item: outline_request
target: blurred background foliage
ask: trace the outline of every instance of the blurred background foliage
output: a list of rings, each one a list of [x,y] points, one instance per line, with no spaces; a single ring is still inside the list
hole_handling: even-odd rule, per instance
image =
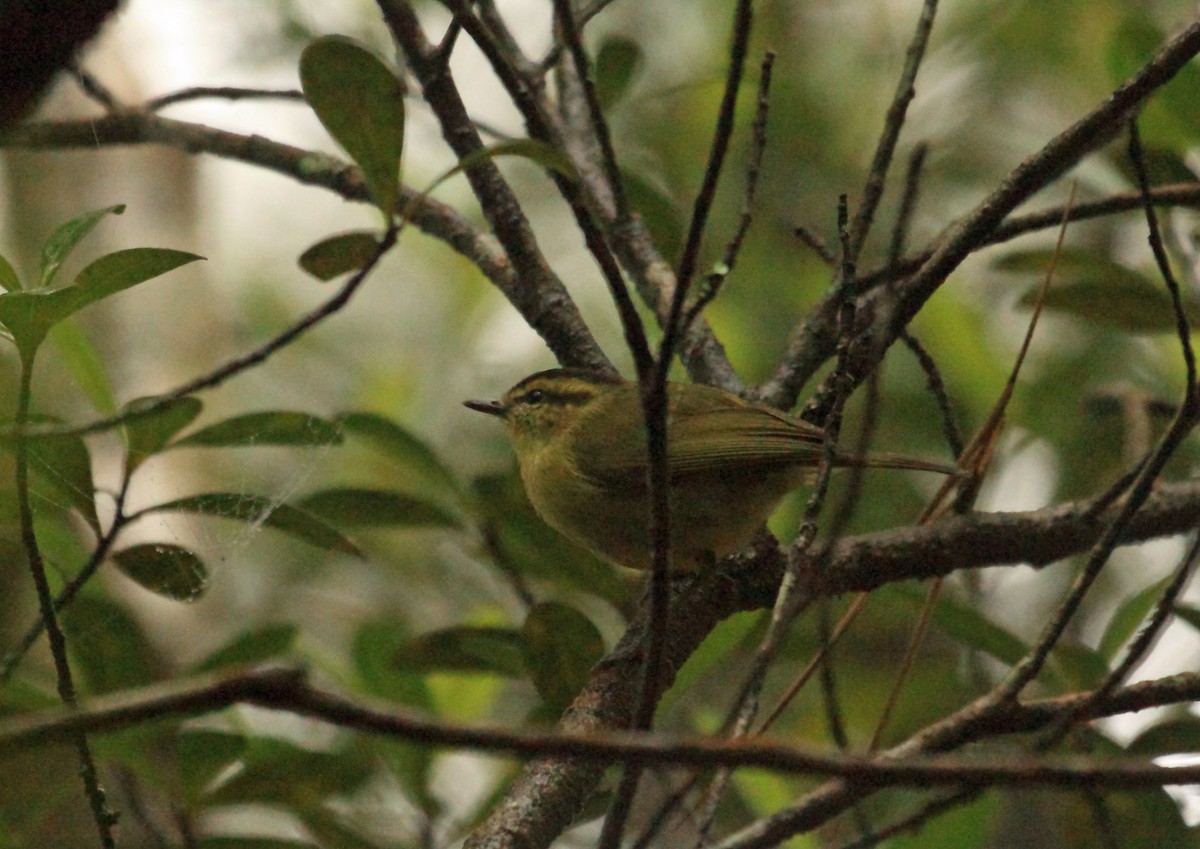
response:
[[[611,649],[640,590],[640,577],[618,572],[548,531],[529,511],[500,429],[459,406],[466,397],[490,397],[553,361],[497,291],[457,254],[411,231],[343,313],[257,368],[209,394],[182,436],[251,412],[305,412],[287,440],[272,435],[277,416],[215,441],[193,440],[144,460],[131,482],[129,513],[206,491],[229,496],[208,513],[150,513],[127,529],[118,548],[156,542],[196,552],[182,602],[157,567],[102,568],[64,615],[74,661],[86,695],[269,659],[299,660],[347,691],[424,708],[453,721],[552,722],[606,646]],[[126,203],[124,216],[106,218],[77,251],[78,266],[119,247],[164,246],[207,256],[152,286],[110,300],[78,317],[116,404],[163,392],[246,351],[319,302],[329,291],[296,268],[297,255],[332,232],[374,225],[374,211],[255,168],[158,146],[45,152],[5,150],[0,173],[0,251],[25,277],[36,272],[41,245],[57,226],[89,210]],[[203,847],[449,845],[468,829],[515,770],[511,762],[369,740],[250,709],[96,738],[127,846],[177,845],[181,828]],[[707,315],[743,377],[765,380],[796,323],[830,286],[830,268],[793,234],[799,224],[832,243],[838,194],[857,198],[920,4],[914,0],[762,0],[750,56],[777,51],[766,158],[753,227],[735,271]],[[962,0],[941,9],[897,161],[922,142],[930,146],[909,245],[922,245],[982,198],[1016,163],[1097,103],[1191,13],[1193,2]],[[1123,471],[1131,452],[1162,427],[1182,381],[1177,345],[1154,310],[1159,289],[1138,213],[1078,224],[1016,397],[982,509],[1031,509],[1096,492]],[[635,205],[672,258],[699,183],[726,67],[729,3],[613,2],[586,33]],[[130,104],[192,84],[296,88],[298,53],[313,37],[342,32],[393,55],[372,2],[132,1],[83,59],[88,69]],[[897,740],[982,692],[1032,637],[1073,573],[1070,561],[1041,571],[1011,567],[955,576],[888,735]],[[997,395],[1017,349],[1054,235],[1043,231],[975,255],[912,324],[941,367],[960,424],[969,435]],[[1039,686],[1046,695],[1089,686],[1104,672],[1182,549],[1174,540],[1120,552]],[[1038,844],[1097,846],[1095,802],[1080,795],[991,793],[891,845],[928,847]],[[921,588],[898,584],[878,593],[834,655],[842,718],[853,746],[869,737],[921,601]],[[57,749],[4,760],[0,846],[83,845],[89,830],[69,754]],[[611,301],[556,193],[533,164],[504,160],[546,251],[608,354],[631,374]],[[725,622],[690,661],[658,712],[661,728],[711,731],[727,710],[733,681],[762,632],[763,615],[746,613]],[[875,447],[944,459],[940,419],[918,364],[898,345],[884,365]],[[1193,64],[1145,110],[1142,132],[1166,181],[1190,180],[1200,128],[1200,73]],[[166,115],[337,153],[311,112],[295,102],[199,102],[170,108]],[[38,527],[56,587],[78,572],[95,543],[70,494],[88,485],[54,468],[35,490]],[[1196,844],[1178,803],[1156,792],[1108,797],[1121,847]],[[37,617],[7,484],[0,507],[0,645],[14,646]],[[1182,709],[1108,724],[1074,744],[1097,752],[1131,744],[1138,752],[1194,751],[1200,726]],[[38,414],[80,422],[108,411],[56,348],[38,361],[33,396]],[[850,531],[910,523],[931,486],[918,476],[872,472]],[[499,137],[522,135],[519,120],[465,37],[453,65],[474,116]],[[716,262],[739,213],[755,91],[748,83],[704,258]],[[453,163],[426,106],[409,101],[404,180],[420,188]],[[739,774],[720,829],[779,808],[812,783],[749,771]],[[12,713],[54,703],[54,672],[40,643],[0,688],[0,709]],[[112,433],[86,438],[97,513],[107,522],[125,463],[123,441]],[[832,745],[820,687],[807,687],[772,732],[815,749]],[[1081,201],[1132,188],[1119,143],[1072,171]],[[256,520],[259,500],[305,507],[346,544],[323,544]],[[1142,674],[1158,676],[1196,665],[1196,634],[1183,622],[1172,627]],[[820,644],[815,613],[792,634],[765,699],[769,704]],[[549,48],[549,3],[501,3],[533,56]],[[1177,209],[1164,216],[1193,303],[1195,212]],[[42,105],[39,120],[95,114],[65,79]],[[882,265],[899,192],[894,179],[862,266]],[[868,822],[886,823],[910,807],[912,793],[884,793],[863,810]],[[448,181],[434,196],[482,221],[464,180]],[[18,363],[14,352],[0,357],[0,404],[14,405]],[[804,505],[798,496],[776,515],[772,528],[788,539]],[[839,845],[855,833],[845,825],[795,842],[797,846]],[[1037,209],[1066,202],[1066,180],[1031,203]],[[666,773],[642,803],[647,814],[678,777]],[[435,33],[448,14],[432,1],[418,7]],[[1172,464],[1167,477],[1190,474],[1195,445]],[[387,493],[354,500],[327,494],[348,487]],[[687,843],[686,827],[662,839]]]

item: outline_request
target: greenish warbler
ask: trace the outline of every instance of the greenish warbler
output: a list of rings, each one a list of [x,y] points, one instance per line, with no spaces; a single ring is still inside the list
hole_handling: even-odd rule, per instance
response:
[[[610,561],[636,569],[649,569],[652,558],[648,528],[647,442],[638,384],[600,373],[577,369],[554,369],[533,374],[513,386],[499,401],[465,401],[467,407],[502,419],[518,459],[521,476],[531,503],[549,525]],[[687,571],[739,550],[766,521],[784,495],[806,481],[823,456],[823,430],[767,406],[750,402],[715,387],[668,382],[668,462],[670,486],[672,559],[674,571]],[[953,467],[892,455],[857,457],[838,453],[834,464],[921,470],[955,474]]]

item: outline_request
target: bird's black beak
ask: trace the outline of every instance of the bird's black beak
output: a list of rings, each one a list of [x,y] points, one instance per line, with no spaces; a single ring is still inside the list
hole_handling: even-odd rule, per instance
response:
[[[463,402],[464,406],[473,410],[490,415],[502,417],[505,415],[506,409],[504,405],[496,401],[467,400]]]

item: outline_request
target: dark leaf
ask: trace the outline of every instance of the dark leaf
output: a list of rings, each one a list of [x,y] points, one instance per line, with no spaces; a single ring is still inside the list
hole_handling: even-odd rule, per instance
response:
[[[593,623],[579,611],[567,605],[552,602],[536,604],[528,613],[522,631],[526,666],[542,698],[555,709],[560,710],[568,706],[586,682],[590,671],[604,654],[603,639]]]
[[[455,517],[431,503],[400,492],[346,487],[322,490],[311,494],[298,501],[296,506],[319,516],[335,526],[440,527],[454,528],[459,525]]]
[[[162,543],[147,543],[129,547],[111,554],[113,561],[122,572],[140,585],[154,593],[176,601],[190,602],[199,598],[208,587],[208,572],[204,564],[196,554],[183,547]]]
[[[7,291],[17,291],[22,288],[20,280],[13,267],[3,255],[0,255],[0,289]]]
[[[351,412],[339,415],[335,420],[348,433],[365,439],[376,449],[397,463],[428,481],[443,487],[452,492],[460,492],[460,486],[455,476],[429,446],[405,428],[385,417],[374,413]]]
[[[173,447],[289,446],[313,446],[337,444],[342,440],[341,430],[335,423],[306,413],[289,411],[264,411],[236,416],[208,426],[189,434],[174,442]]]
[[[193,668],[196,673],[238,666],[257,664],[288,654],[294,645],[297,634],[297,627],[291,623],[269,625],[242,632],[230,642],[208,656]]]
[[[393,660],[396,667],[405,672],[422,673],[438,671],[488,672],[511,677],[525,675],[523,638],[519,632],[511,628],[462,626],[431,632],[406,642],[395,654]]]
[[[278,530],[317,547],[361,557],[362,553],[351,541],[310,513],[268,497],[251,494],[227,493],[206,493],[187,497],[149,508],[146,512],[189,512],[233,520],[252,525],[262,525]]]
[[[643,64],[642,48],[633,40],[618,36],[605,38],[598,50],[595,61],[595,80],[598,98],[602,107],[607,110],[621,100],[627,93],[633,80]]]
[[[298,262],[301,268],[311,275],[322,281],[328,281],[347,273],[357,271],[367,264],[378,248],[379,240],[376,234],[365,231],[352,231],[333,236],[316,243],[303,252],[300,256]]]
[[[358,165],[376,203],[389,221],[396,211],[399,194],[399,175],[405,128],[404,87],[393,71],[365,47],[344,37],[331,36],[319,39],[304,49],[300,61],[300,79],[308,102],[326,129]]]

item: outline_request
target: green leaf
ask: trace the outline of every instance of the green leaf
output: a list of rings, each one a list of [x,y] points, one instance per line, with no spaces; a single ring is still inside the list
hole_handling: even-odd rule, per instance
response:
[[[549,705],[558,710],[565,709],[583,687],[593,666],[600,660],[604,653],[603,639],[593,623],[579,611],[565,604],[548,602],[534,605],[529,611],[522,629],[524,654],[526,666],[540,695]]]
[[[217,836],[200,837],[195,843],[196,849],[321,849],[317,844],[308,839],[302,838],[280,838],[245,836]]]
[[[1156,145],[1180,149],[1193,146],[1200,136],[1200,69],[1186,62],[1166,84],[1159,88],[1138,115],[1138,122],[1144,138]],[[1131,9],[1120,25],[1112,30],[1107,42],[1106,59],[1114,83],[1120,83],[1133,75],[1160,50],[1167,36],[1142,9]]]
[[[1045,309],[1059,311],[1100,325],[1134,333],[1156,333],[1174,331],[1175,321],[1170,299],[1165,289],[1141,274],[1099,254],[1083,251],[1064,251],[1057,262],[1054,282],[1046,296]],[[995,264],[1002,271],[1025,272],[1041,277],[1052,261],[1052,250],[1036,250],[1007,255]],[[1021,297],[1022,306],[1032,306],[1039,296],[1040,282]],[[1200,307],[1188,301],[1184,309],[1193,321],[1200,317]]]
[[[1154,583],[1135,594],[1116,609],[1111,617],[1098,646],[1098,651],[1110,663],[1115,659],[1119,650],[1137,631],[1140,625],[1155,606],[1171,579],[1167,578]]]
[[[555,586],[581,590],[608,599],[620,610],[628,603],[629,588],[614,568],[600,560],[593,554],[550,528],[538,517],[529,503],[522,484],[515,471],[507,474],[481,476],[473,481],[474,505],[480,514],[480,520],[494,540],[494,544],[521,574],[550,582]]]
[[[149,508],[144,512],[189,512],[238,521],[250,525],[261,525],[275,529],[320,548],[363,557],[362,552],[351,541],[312,514],[262,495],[215,492],[190,496]]]
[[[933,622],[949,636],[1008,665],[1013,665],[1027,653],[1027,645],[1017,637],[973,609],[959,604],[943,593],[934,609]],[[907,582],[902,584],[893,584],[883,589],[885,594],[901,599],[909,605],[918,608],[924,604],[927,593],[923,586]]]
[[[1109,667],[1104,658],[1098,651],[1081,643],[1062,640],[1055,645],[1050,657],[1065,676],[1072,689],[1091,689],[1099,685],[1109,673]]]
[[[1126,748],[1126,754],[1147,757],[1154,757],[1171,754],[1200,752],[1200,718],[1188,716],[1173,719],[1169,719],[1151,726],[1140,733]]]
[[[300,77],[303,90],[310,105],[325,128],[359,166],[372,196],[388,221],[395,214],[399,196],[399,178],[405,126],[404,85],[387,65],[364,46],[344,37],[332,36],[319,39],[304,49],[300,61]]]
[[[578,174],[569,157],[556,147],[540,140],[528,139],[514,139],[500,142],[477,150],[460,160],[458,164],[443,173],[407,205],[403,213],[404,218],[409,219],[413,213],[438,186],[456,175],[469,169],[482,162],[505,156],[516,156],[528,159],[572,182],[578,181]]]
[[[101,414],[110,415],[116,412],[115,396],[104,365],[96,349],[72,319],[66,318],[50,329],[50,337],[61,358],[92,404]]]
[[[300,255],[298,262],[302,269],[319,280],[328,281],[347,273],[357,271],[366,265],[378,249],[379,241],[378,235],[367,231],[350,231],[327,238],[311,246]]]
[[[45,242],[42,249],[41,270],[36,288],[46,288],[53,280],[62,264],[75,248],[94,228],[101,220],[109,215],[121,215],[126,208],[124,203],[86,213],[61,225]]]
[[[6,291],[18,291],[22,288],[20,280],[14,268],[4,256],[0,254],[0,288]]]
[[[396,616],[372,620],[359,627],[353,638],[351,655],[361,683],[361,690],[366,694],[429,711],[433,710],[433,700],[424,678],[418,674],[407,674],[396,669],[395,658],[411,638],[403,623]],[[434,753],[431,749],[395,740],[378,740],[378,751],[410,797],[426,812],[432,814],[439,810],[440,804],[430,791],[428,784]]]
[[[335,423],[307,413],[288,411],[264,411],[236,416],[203,428],[174,442],[172,447],[295,446],[313,446],[339,444],[342,438],[341,430]]]
[[[192,422],[201,412],[203,405],[199,399],[190,396],[173,400],[152,414],[137,416],[128,420],[124,426],[130,469],[135,468],[147,459],[160,451],[174,435]],[[122,407],[123,414],[134,414],[156,402],[157,398],[152,396],[132,400]]]
[[[394,655],[395,666],[403,672],[420,673],[439,671],[488,672],[511,677],[519,677],[525,674],[523,637],[520,632],[510,628],[461,626],[430,632],[407,642]]]
[[[231,641],[194,666],[192,671],[197,672],[211,671],[230,667],[257,664],[288,654],[292,650],[298,633],[295,625],[290,623],[268,625],[241,633]]]
[[[95,491],[90,457],[86,443],[80,436],[39,437],[30,441],[29,450],[29,467],[37,477],[40,486],[32,492],[35,496],[45,499],[61,500],[78,512],[99,537],[101,531],[95,505]],[[15,444],[13,440],[4,440],[4,447],[11,451]]]
[[[605,38],[596,54],[594,75],[598,99],[602,107],[607,110],[621,100],[627,93],[633,80],[643,64],[643,56],[641,48],[638,43],[630,39],[618,36]]]
[[[431,503],[401,492],[361,488],[344,487],[322,490],[306,496],[297,502],[297,506],[323,518],[334,526],[443,527],[458,527],[459,523],[454,516]]]
[[[427,481],[443,487],[450,492],[461,493],[461,487],[456,477],[429,446],[405,428],[385,417],[374,413],[351,412],[339,415],[335,420],[348,433],[365,439],[374,448]]]
[[[1191,605],[1183,604],[1177,604],[1173,606],[1172,611],[1177,617],[1188,624],[1197,631],[1200,631],[1200,608]]]
[[[375,772],[374,760],[367,744],[349,745],[334,751],[313,751],[280,739],[259,737],[252,740],[240,759],[241,770],[207,794],[204,801],[208,806],[253,803],[277,804],[301,811],[329,798],[351,794],[365,783]]]
[[[137,622],[121,606],[107,599],[83,593],[79,595],[60,613],[76,670],[86,679],[90,692],[95,694],[144,686],[157,679],[151,662],[154,652]]]
[[[209,578],[206,566],[195,553],[183,547],[162,543],[147,543],[129,547],[112,554],[112,559],[120,571],[148,590],[175,601],[190,602],[199,598],[207,588]]]
[[[246,739],[241,735],[219,730],[202,728],[191,728],[184,726],[173,740],[184,798],[188,804],[194,804],[218,776],[232,765],[246,749]]]
[[[23,358],[29,361],[51,327],[84,307],[138,284],[159,276],[182,265],[203,258],[193,254],[166,249],[136,248],[116,252],[102,257],[87,266],[77,277],[73,285],[56,290],[19,291],[0,294],[0,320],[12,335]]]

